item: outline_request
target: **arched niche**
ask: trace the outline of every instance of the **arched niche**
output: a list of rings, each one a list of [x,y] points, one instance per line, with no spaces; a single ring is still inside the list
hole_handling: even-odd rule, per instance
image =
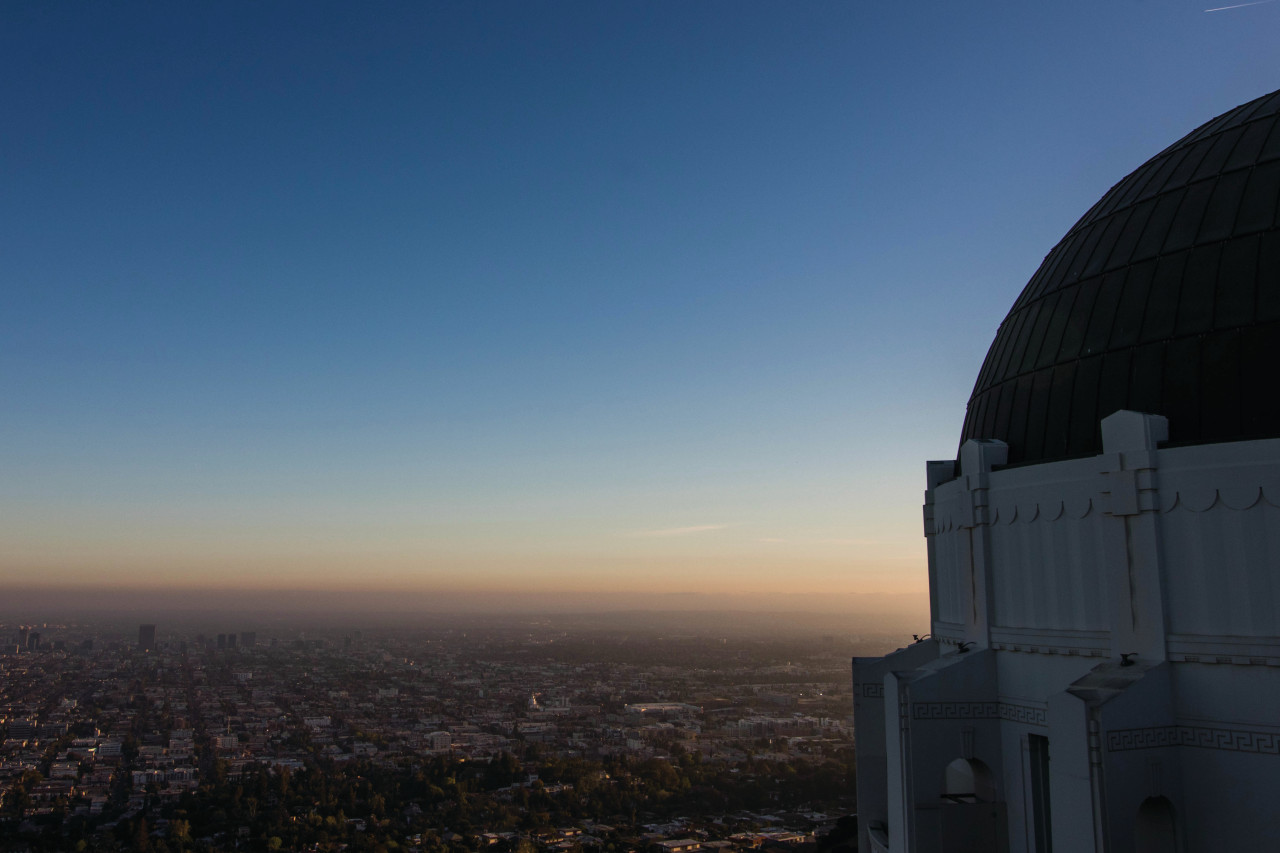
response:
[[[997,788],[995,776],[987,765],[979,759],[957,758],[946,767],[944,775],[943,797],[956,802],[997,802]]]
[[[1178,853],[1175,813],[1172,802],[1165,796],[1148,797],[1139,807],[1135,823],[1135,853]]]

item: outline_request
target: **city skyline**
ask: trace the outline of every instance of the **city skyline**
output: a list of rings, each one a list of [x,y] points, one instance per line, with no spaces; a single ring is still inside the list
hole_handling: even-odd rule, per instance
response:
[[[920,515],[925,459],[954,458],[967,397],[999,321],[1047,251],[1110,185],[1199,122],[1276,87],[1267,37],[1280,5],[1207,11],[1202,3],[1129,3],[1051,9],[735,4],[384,5],[368,11],[327,4],[157,9],[13,7],[0,12],[5,105],[3,232],[10,295],[0,326],[4,362],[0,582],[8,589],[357,591],[473,602],[573,602],[585,609],[687,598],[753,607],[787,601],[829,611],[854,594],[913,597],[923,615],[927,585]]]

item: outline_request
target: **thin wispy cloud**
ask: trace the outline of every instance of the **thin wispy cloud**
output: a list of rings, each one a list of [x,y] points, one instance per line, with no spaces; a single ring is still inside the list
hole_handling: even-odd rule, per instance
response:
[[[1277,0],[1255,0],[1255,2],[1244,3],[1207,9],[1203,12],[1216,12],[1243,8],[1252,6],[1263,5],[1275,2]]]
[[[732,526],[728,524],[714,524],[710,525],[700,525],[633,532],[627,535],[633,538],[666,538],[686,536],[726,529]]]
[[[890,540],[850,537],[829,537],[809,538],[801,537],[794,539],[779,537],[760,537],[756,541],[763,543],[793,543],[803,545],[840,545],[863,546],[895,545],[900,543]]]

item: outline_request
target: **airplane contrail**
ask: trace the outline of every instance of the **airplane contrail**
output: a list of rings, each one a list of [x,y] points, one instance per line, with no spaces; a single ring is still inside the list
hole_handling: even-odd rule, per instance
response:
[[[1271,3],[1277,0],[1256,0],[1252,2],[1213,8],[1204,10],[1204,12],[1213,12],[1229,10]]]

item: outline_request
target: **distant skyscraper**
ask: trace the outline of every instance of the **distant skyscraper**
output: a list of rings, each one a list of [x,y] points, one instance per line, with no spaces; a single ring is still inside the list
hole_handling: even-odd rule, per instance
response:
[[[18,632],[18,645],[20,649],[24,649],[27,647],[28,637],[31,630],[29,626],[20,626]]]
[[[138,651],[150,651],[156,648],[155,638],[156,634],[156,626],[153,624],[143,624],[139,626],[138,635]]]
[[[27,641],[27,649],[31,651],[39,651],[41,635],[37,631],[32,631],[28,634]]]
[[[226,647],[229,649],[233,649],[237,647],[237,636],[235,633],[231,633],[226,636]]]
[[[217,649],[225,649],[227,646],[227,634],[218,634],[216,640],[216,645]]]

